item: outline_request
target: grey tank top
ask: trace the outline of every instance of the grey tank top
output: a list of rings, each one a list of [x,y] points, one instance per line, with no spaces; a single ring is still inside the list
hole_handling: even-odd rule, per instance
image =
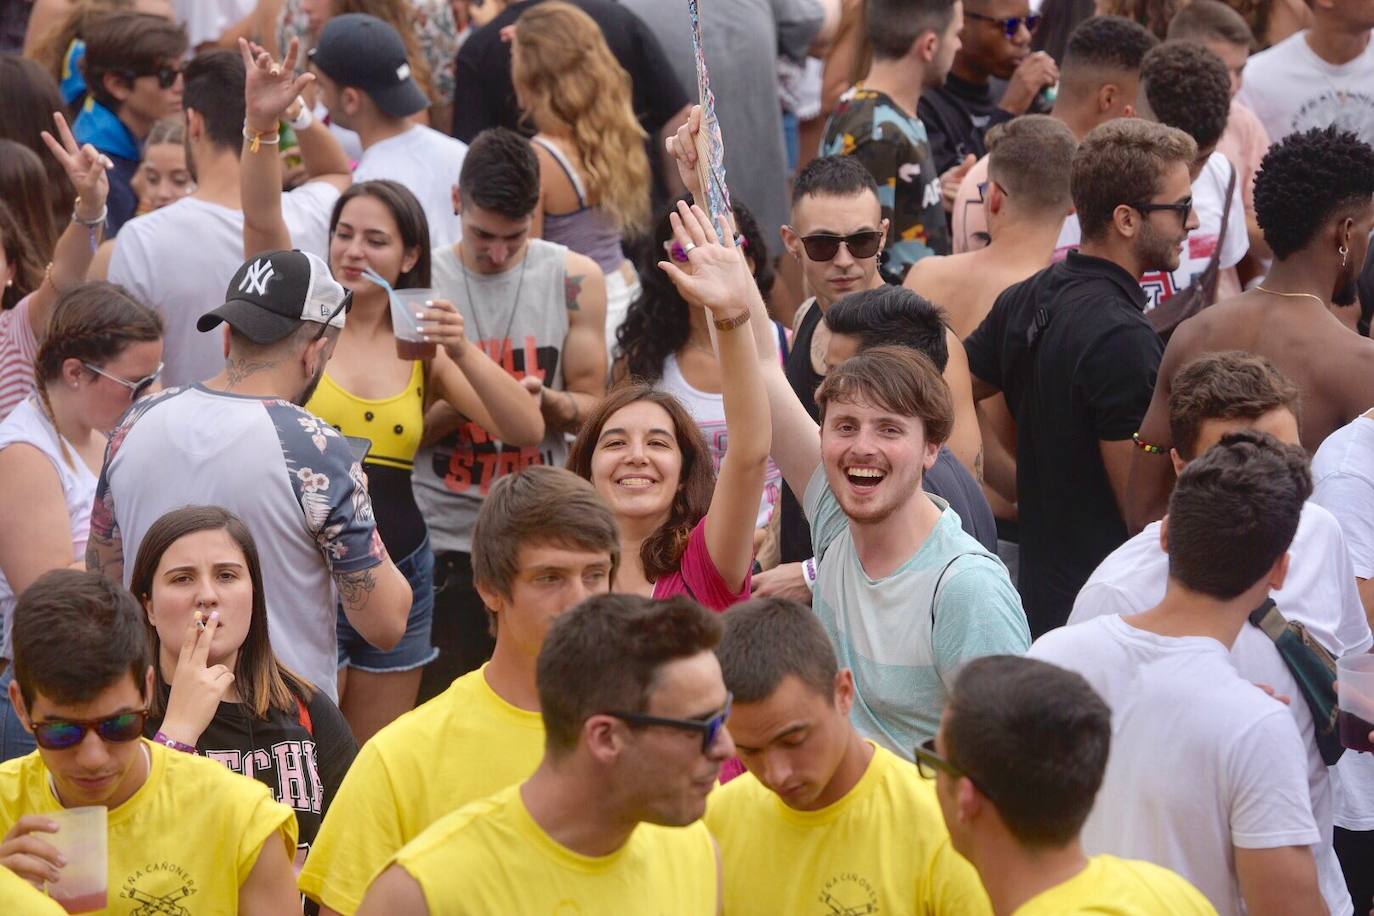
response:
[[[535,136],[533,140],[554,157],[570,181],[579,201],[579,209],[570,213],[558,214],[545,214],[543,233],[545,240],[565,245],[574,252],[587,256],[596,262],[604,274],[618,270],[625,258],[621,245],[621,233],[610,216],[598,207],[589,206],[584,182],[563,151],[554,143]]]
[[[563,389],[562,351],[569,326],[565,286],[566,246],[535,239],[529,241],[524,261],[499,274],[489,276],[465,270],[454,246],[433,250],[432,287],[456,305],[464,317],[466,336],[517,379],[537,373],[551,389]],[[565,465],[568,442],[562,432],[550,432],[539,446],[519,447],[500,442],[475,423],[466,423],[459,431],[422,450],[416,455],[413,477],[414,495],[429,527],[434,552],[470,552],[472,531],[482,501],[496,479],[534,464]]]

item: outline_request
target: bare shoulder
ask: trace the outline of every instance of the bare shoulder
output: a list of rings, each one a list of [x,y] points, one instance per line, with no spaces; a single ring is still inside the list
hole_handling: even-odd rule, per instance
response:
[[[599,277],[602,276],[600,268],[590,257],[569,250],[565,257],[565,273],[569,276],[578,276],[583,277],[593,274]]]
[[[604,312],[606,296],[605,278],[598,265],[588,257],[570,251],[566,254],[564,283],[566,308],[570,312],[584,312],[590,309]]]

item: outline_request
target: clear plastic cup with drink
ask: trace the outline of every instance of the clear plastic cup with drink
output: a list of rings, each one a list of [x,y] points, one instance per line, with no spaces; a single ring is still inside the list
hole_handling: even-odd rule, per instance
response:
[[[67,808],[46,815],[59,825],[56,834],[44,834],[43,839],[54,847],[65,859],[67,864],[60,869],[58,881],[47,885],[48,894],[71,914],[99,911],[107,907],[108,883],[107,807],[101,806]]]
[[[393,328],[395,335],[398,358],[405,360],[424,360],[434,358],[437,350],[436,343],[424,339],[420,316],[428,307],[427,303],[439,297],[435,290],[426,288],[391,289],[389,298]]]
[[[1349,749],[1374,754],[1374,745],[1369,738],[1374,729],[1374,654],[1356,654],[1343,657],[1337,660],[1338,725],[1342,744]]]

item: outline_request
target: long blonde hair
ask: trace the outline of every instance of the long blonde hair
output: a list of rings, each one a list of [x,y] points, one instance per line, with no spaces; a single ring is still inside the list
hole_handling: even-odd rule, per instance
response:
[[[647,135],[633,114],[630,77],[610,52],[600,28],[585,12],[561,0],[549,0],[523,12],[516,24],[512,76],[521,93],[526,116],[539,131],[573,136],[589,193],[627,235],[645,233],[650,221],[650,168],[645,146]]]

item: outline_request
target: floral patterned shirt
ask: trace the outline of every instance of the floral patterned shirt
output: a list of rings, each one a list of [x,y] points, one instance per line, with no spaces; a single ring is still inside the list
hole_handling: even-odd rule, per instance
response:
[[[342,435],[318,417],[287,401],[237,395],[197,386],[170,389],[144,399],[128,411],[110,437],[92,511],[91,542],[123,548],[125,586],[129,581],[139,546],[150,526],[168,511],[190,505],[218,505],[238,514],[253,534],[261,558],[271,640],[278,657],[333,698],[336,691],[336,599],[333,578],[373,568],[385,559],[362,469]]]

